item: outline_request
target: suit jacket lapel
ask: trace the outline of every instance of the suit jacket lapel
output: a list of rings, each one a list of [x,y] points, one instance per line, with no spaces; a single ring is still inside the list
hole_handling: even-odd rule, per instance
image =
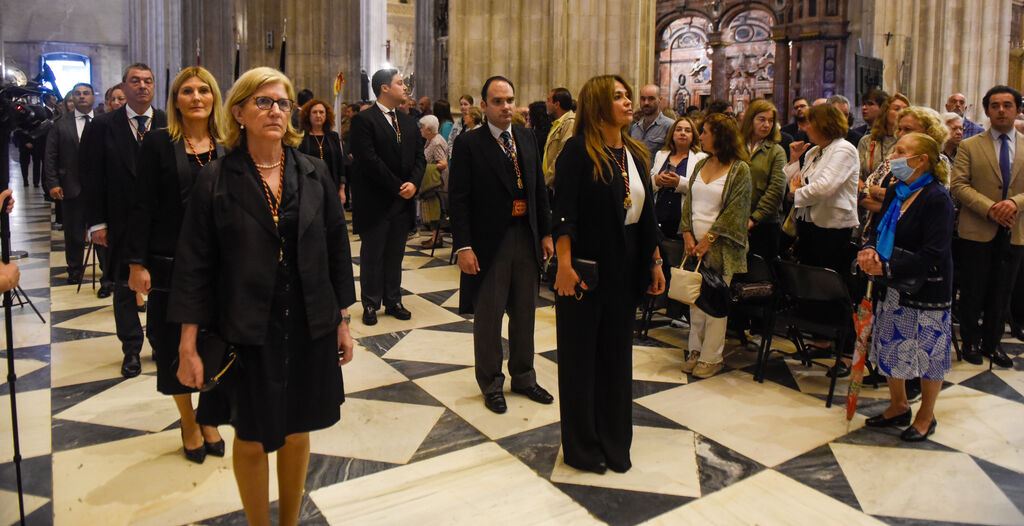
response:
[[[174,154],[180,198],[184,209],[187,206],[189,193],[194,182],[192,179],[191,171],[185,146],[183,139],[172,142]]]
[[[534,195],[535,174],[533,169],[534,165],[532,157],[523,153],[530,150],[522,146],[533,137],[527,137],[523,130],[518,130],[513,125],[512,132],[516,145],[517,159],[522,177],[525,191],[529,201],[529,196]]]
[[[1002,183],[1002,175],[998,160],[998,155],[995,149],[993,141],[987,130],[984,133],[979,135],[981,142],[981,148],[990,163],[992,170],[992,174],[1001,185]]]
[[[259,175],[254,175],[255,167],[250,168],[249,163],[243,152],[226,157],[224,169],[231,173],[233,180],[232,188],[238,192],[230,192],[232,196],[248,214],[270,234],[277,239],[278,233],[268,208],[265,192],[256,179]]]
[[[1024,172],[1024,135],[1018,132],[1016,135],[1014,160],[1012,160],[1011,175],[1011,185],[1016,178]]]
[[[320,209],[323,205],[323,190],[315,176],[315,166],[306,159],[292,153],[298,179],[299,199],[298,201],[299,209],[298,235],[300,240],[304,233],[318,215]]]
[[[112,127],[112,131],[114,135],[114,142],[119,151],[118,154],[122,159],[129,174],[134,178],[136,171],[135,160],[135,156],[139,147],[138,141],[134,138],[134,132],[128,121],[126,106],[118,110],[118,114],[113,117]]]
[[[484,126],[474,131],[478,134],[478,139],[483,142],[482,150],[485,156],[488,160],[495,168],[493,173],[512,195],[514,191],[511,179],[506,172],[506,158],[505,153],[502,147],[492,135],[488,126]],[[522,171],[522,164],[520,168]]]

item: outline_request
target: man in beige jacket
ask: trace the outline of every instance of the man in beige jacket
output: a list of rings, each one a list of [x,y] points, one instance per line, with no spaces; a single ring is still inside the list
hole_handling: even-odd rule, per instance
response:
[[[1003,333],[1007,307],[1017,271],[1024,256],[1024,219],[1019,212],[1024,206],[1024,136],[1014,129],[1014,119],[1021,109],[1021,93],[1007,86],[995,86],[987,92],[983,100],[984,111],[991,124],[988,131],[962,141],[954,163],[950,188],[952,195],[961,202],[959,217],[958,275],[960,284],[959,316],[963,341],[963,358],[970,363],[981,364],[984,356],[989,357],[993,364],[1003,367],[1013,367],[1013,362],[999,346]],[[978,321],[983,312],[984,320],[980,329]]]
[[[545,183],[549,190],[554,190],[555,166],[558,156],[568,139],[573,136],[575,125],[575,106],[570,92],[565,88],[555,88],[549,94],[546,101],[547,111],[555,120],[549,133],[543,155],[543,164],[542,168],[544,175]]]

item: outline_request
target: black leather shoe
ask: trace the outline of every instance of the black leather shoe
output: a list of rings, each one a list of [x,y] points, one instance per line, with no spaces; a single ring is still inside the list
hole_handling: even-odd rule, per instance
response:
[[[494,413],[501,414],[505,413],[507,409],[506,401],[502,392],[496,392],[492,393],[484,394],[484,398],[485,406]]]
[[[411,312],[405,308],[400,302],[398,304],[390,306],[385,306],[385,314],[389,315],[399,320],[407,320],[411,319]]]
[[[1010,326],[1011,329],[1010,332],[1012,336],[1020,341],[1024,342],[1024,326],[1016,323],[1011,323]]]
[[[183,452],[186,459],[191,462],[199,464],[204,463],[207,453],[206,443],[194,449],[189,449],[184,446],[184,435],[183,437]]]
[[[366,307],[363,312],[362,319],[363,324],[369,326],[375,325],[378,321],[377,318],[376,309],[368,307]]]
[[[982,354],[990,359],[992,364],[1005,368],[1013,368],[1013,360],[998,346],[990,351],[983,351]]]
[[[103,299],[104,298],[110,297],[113,291],[113,285],[102,285],[97,292],[97,298]]]
[[[205,452],[209,455],[219,457],[225,457],[225,442],[222,438],[220,441],[213,443],[208,442],[204,442]]]
[[[534,385],[526,388],[511,388],[512,392],[518,394],[523,395],[535,402],[542,404],[549,404],[553,403],[554,397],[547,391],[535,383]]]
[[[121,374],[126,378],[132,378],[138,376],[141,372],[141,364],[139,355],[137,354],[126,354],[124,357],[121,370]]]
[[[926,434],[922,435],[914,426],[910,426],[902,432],[900,436],[901,440],[909,442],[918,442],[925,441],[927,437],[934,433],[937,426],[937,420],[933,419],[928,429]]]
[[[67,284],[72,285],[77,285],[81,283],[84,275],[75,273],[76,274],[69,274],[67,280]]]
[[[967,362],[976,365],[981,365],[984,360],[983,354],[975,347],[965,345],[962,349],[961,358]]]
[[[909,409],[903,413],[890,418],[884,417],[884,413],[868,418],[865,422],[866,427],[878,427],[901,426],[906,426],[910,424],[912,415],[912,411]]]

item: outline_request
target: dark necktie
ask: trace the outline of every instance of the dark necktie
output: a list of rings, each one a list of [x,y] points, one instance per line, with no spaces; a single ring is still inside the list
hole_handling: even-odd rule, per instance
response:
[[[508,131],[503,131],[499,136],[504,147],[503,149],[505,154],[509,161],[514,163],[515,161],[513,146],[511,140],[511,136]]]
[[[1000,136],[1001,146],[999,157],[999,164],[1003,182],[1002,189],[1002,199],[1005,200],[1007,198],[1011,177],[1009,138],[1005,133]]]
[[[85,120],[85,125],[89,124],[91,120],[91,116],[89,115],[84,115],[81,117]],[[81,135],[84,131],[84,126],[83,125],[82,132],[79,132],[79,140],[81,137]]]
[[[146,132],[146,122],[148,121],[148,117],[144,115],[138,115],[133,117],[138,123],[136,127],[137,137],[137,141],[141,142]]]
[[[394,110],[388,112],[392,124],[396,132],[397,142],[401,144],[401,132],[397,121],[397,117]]]

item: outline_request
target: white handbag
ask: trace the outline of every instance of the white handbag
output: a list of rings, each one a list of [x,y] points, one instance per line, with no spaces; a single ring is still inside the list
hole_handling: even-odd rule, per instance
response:
[[[689,305],[694,305],[697,301],[700,295],[703,278],[699,271],[702,259],[699,260],[696,268],[692,271],[684,269],[687,257],[680,266],[671,268],[671,279],[668,294],[669,298],[683,303]]]

